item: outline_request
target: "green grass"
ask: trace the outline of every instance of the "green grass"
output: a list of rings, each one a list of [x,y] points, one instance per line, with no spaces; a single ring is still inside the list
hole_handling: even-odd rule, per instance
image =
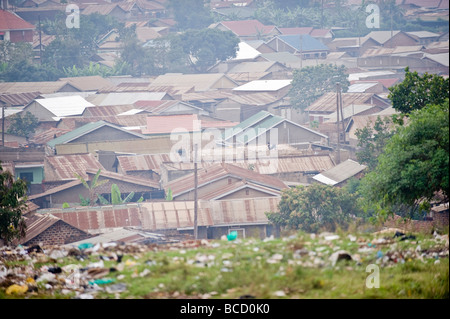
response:
[[[404,298],[425,299],[440,299],[449,297],[449,268],[448,255],[439,258],[440,262],[435,265],[435,258],[427,257],[423,261],[413,258],[402,263],[379,264],[380,288],[366,288],[366,279],[369,275],[365,268],[370,264],[378,262],[376,254],[379,249],[385,254],[393,247],[388,245],[380,245],[369,252],[357,252],[361,248],[365,248],[374,237],[369,234],[355,235],[360,242],[349,240],[343,232],[339,240],[327,242],[317,236],[313,239],[309,234],[299,233],[294,237],[277,239],[266,241],[247,239],[232,242],[216,240],[195,248],[171,247],[162,246],[156,251],[149,249],[143,252],[125,253],[121,265],[114,260],[104,261],[104,267],[117,269],[104,277],[113,279],[115,283],[125,283],[127,287],[126,291],[116,294],[109,294],[103,288],[95,296],[100,299],[117,298],[125,299],[164,298],[238,298],[244,295],[250,295],[256,298],[298,298],[355,299],[371,298],[394,299]],[[24,295],[9,295],[5,293],[7,286],[0,286],[0,298],[72,298],[76,292],[62,294],[63,285],[48,289],[41,284]],[[67,257],[56,262],[34,264],[29,261],[2,261],[7,268],[25,267],[33,268],[37,273],[41,266],[80,264],[85,267],[91,263],[99,261],[99,255],[91,254],[88,259],[81,262],[73,257]],[[432,236],[418,235],[416,241],[403,242],[396,240],[396,249],[402,251],[413,251],[419,244],[422,250],[449,251],[443,243],[435,241]],[[358,264],[355,260],[339,261],[333,268],[328,259],[332,252],[340,249],[347,250],[353,257],[359,253],[361,260]],[[303,255],[299,258],[294,252],[300,249],[317,252],[315,256]],[[325,264],[321,267],[314,266],[314,258],[320,258]],[[102,254],[108,256],[109,250]]]

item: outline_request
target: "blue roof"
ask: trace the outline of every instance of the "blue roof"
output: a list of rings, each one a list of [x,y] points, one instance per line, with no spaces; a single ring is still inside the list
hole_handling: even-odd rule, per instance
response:
[[[300,35],[278,35],[277,37],[291,46],[297,50],[308,51],[326,50],[330,51],[328,47],[318,40],[310,36],[311,35],[303,34],[305,35],[301,35],[301,39],[302,45],[300,48]]]

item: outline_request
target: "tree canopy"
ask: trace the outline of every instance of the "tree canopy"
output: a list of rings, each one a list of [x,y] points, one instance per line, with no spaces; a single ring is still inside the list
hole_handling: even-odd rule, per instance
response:
[[[409,70],[409,66],[405,70],[405,77],[402,82],[389,88],[390,93],[389,93],[388,97],[392,102],[393,107],[398,111],[406,114],[424,107],[428,104],[442,104],[449,96],[449,79],[435,74],[424,73],[423,75],[419,75],[417,71],[411,72]]]
[[[26,229],[26,225],[22,214],[27,207],[26,202],[27,185],[25,181],[20,179],[14,181],[14,177],[10,171],[4,171],[0,161],[0,239],[3,239],[8,245],[12,240],[21,238],[25,236]]]
[[[335,231],[337,227],[343,227],[347,226],[351,219],[352,214],[358,216],[359,210],[356,195],[349,193],[346,188],[340,188],[327,185],[317,184],[313,184],[309,186],[299,186],[284,190],[278,208],[278,212],[273,212],[267,213],[268,219],[273,223],[282,226],[295,229],[300,229],[309,232],[315,232],[324,229],[331,231]]]
[[[345,70],[346,70],[345,66],[338,66],[330,64],[321,64],[317,66],[310,66],[300,69],[294,70],[291,90],[290,90],[289,94],[291,98],[291,102],[294,107],[303,110],[323,95],[328,92],[336,91],[336,84],[340,83],[343,92],[347,91],[349,84]]]
[[[437,192],[442,192],[448,199],[449,185],[449,104],[448,99],[442,104],[432,104],[411,112],[407,125],[399,127],[387,144],[383,153],[378,157],[378,164],[374,170],[366,175],[361,181],[361,189],[366,199],[372,207],[377,207],[378,213],[385,215],[399,213],[399,207],[405,207],[408,218],[412,217],[422,205],[432,199]]]
[[[201,30],[189,30],[180,35],[180,44],[184,53],[187,55],[192,66],[197,72],[204,72],[219,61],[223,61],[236,56],[236,54],[240,40],[230,31],[223,31],[215,29],[206,28]]]
[[[197,29],[202,29],[207,27],[213,22],[213,18],[211,13],[209,9],[209,1],[199,0],[168,0],[168,7],[172,9],[177,26],[180,30]]]
[[[38,118],[28,111],[24,113],[26,114],[17,113],[9,117],[10,125],[7,131],[7,133],[16,135],[24,137],[28,139],[29,136],[34,133],[39,124]]]

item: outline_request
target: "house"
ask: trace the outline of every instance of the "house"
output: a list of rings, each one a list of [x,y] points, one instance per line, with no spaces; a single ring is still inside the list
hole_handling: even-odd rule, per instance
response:
[[[162,116],[164,115],[147,116],[147,126],[142,130],[143,134],[149,135],[160,134],[170,135],[173,132],[177,131],[189,133],[190,132],[199,132],[201,129],[201,125],[199,120],[196,114],[184,114],[180,115],[172,115]]]
[[[28,22],[23,19],[13,12],[0,9],[0,41],[9,41],[13,43],[23,42],[27,42],[31,44],[33,41],[33,35],[35,30],[35,26]]]
[[[333,52],[343,52],[347,53],[350,57],[358,57],[364,53],[364,52],[373,47],[376,47],[380,45],[377,41],[371,38],[363,37],[350,37],[346,38],[334,38],[331,42],[327,43],[328,48]]]
[[[334,32],[330,29],[316,29],[312,27],[293,27],[289,28],[279,28],[279,29],[283,35],[309,35],[319,40],[323,43],[326,44],[332,41],[334,37]]]
[[[87,180],[88,176],[86,172],[88,169],[97,170],[106,170],[94,156],[94,154],[86,153],[84,154],[62,155],[46,156],[44,160],[44,168],[45,182],[49,184],[53,182],[59,183],[77,180],[76,173]]]
[[[163,100],[161,101],[138,101],[133,104],[136,108],[134,109],[137,113],[138,110],[143,111],[154,114],[161,115],[168,115],[187,114],[208,115],[210,113],[198,107],[186,102],[175,100]],[[123,114],[118,114],[118,116],[125,115],[125,113],[121,113]]]
[[[248,145],[248,144],[260,146],[270,144],[272,148],[279,144],[300,145],[313,142],[323,144],[327,138],[327,136],[284,118],[277,116],[265,111],[261,111],[243,121],[231,129],[225,131],[222,142],[227,145]]]
[[[4,94],[29,93],[36,92],[40,94],[47,94],[61,92],[79,92],[81,91],[67,82],[63,81],[43,81],[41,82],[0,82],[0,91]]]
[[[280,35],[276,36],[267,42],[267,45],[274,49],[277,52],[287,52],[291,53],[295,55],[300,55],[302,59],[325,59],[330,50],[328,47],[318,40],[314,38],[307,34],[303,35],[301,34],[299,35]]]
[[[286,96],[290,89],[292,80],[286,80],[259,80],[251,81],[239,86],[232,89],[232,92],[237,94],[248,93],[260,93],[264,92],[269,93],[279,98]]]
[[[393,48],[399,46],[413,46],[419,44],[418,40],[412,35],[402,31],[396,30],[392,31],[372,31],[363,38],[368,39],[370,38],[378,43],[381,47]]]
[[[241,84],[255,80],[281,79],[285,79],[288,75],[288,71],[287,67],[278,62],[268,61],[262,61],[260,62],[242,62],[233,66],[230,70],[227,71],[227,75],[234,79],[237,82]]]
[[[105,141],[112,141],[136,139],[145,137],[144,135],[131,131],[105,121],[94,122],[88,123],[78,128],[64,134],[46,143],[51,149],[55,149],[56,145],[72,143],[81,143]]]
[[[97,76],[84,76],[76,77],[60,78],[59,81],[63,81],[68,83],[83,92],[95,92],[108,87],[114,86],[114,84],[108,80],[100,76],[96,75]]]
[[[259,20],[251,20],[224,21],[210,25],[209,28],[215,28],[224,31],[230,31],[232,32],[243,41],[252,40],[267,39],[277,35],[281,34],[280,30],[275,26],[267,26],[258,21]]]
[[[19,244],[30,247],[34,245],[46,246],[63,245],[78,241],[87,239],[93,237],[89,233],[73,226],[57,217],[50,214],[42,214],[36,213],[31,216],[24,217],[27,228],[26,236],[19,241]]]
[[[216,103],[214,107],[213,114],[218,118],[231,121],[240,122],[261,111],[275,112],[278,106],[285,104],[285,97],[279,97],[267,92],[245,92],[247,93],[233,94]]]
[[[349,159],[345,161],[328,170],[314,176],[313,179],[318,182],[327,185],[336,186],[338,187],[343,186],[346,181],[351,178],[354,177],[358,178],[364,170],[365,170],[366,166],[360,164],[355,161]]]
[[[59,118],[70,116],[78,116],[82,114],[86,107],[93,107],[94,105],[78,95],[74,95],[70,96],[66,96],[51,98],[40,98],[35,100],[24,107],[23,112],[30,112],[35,116],[42,122],[55,122],[59,120]]]
[[[87,97],[86,100],[97,106],[103,106],[126,105],[131,105],[138,101],[148,101],[169,100],[173,100],[172,96],[165,92],[150,92],[147,90],[144,92],[121,92],[103,93],[93,94]]]
[[[270,52],[268,53],[262,53],[260,57],[256,60],[261,61],[267,61],[278,62],[287,67],[287,68],[294,69],[301,68],[302,66],[302,59],[297,55],[292,54],[294,53],[284,52]]]
[[[307,112],[309,117],[309,121],[316,121],[322,123],[329,118],[330,114],[334,113],[337,109],[336,98],[336,93],[330,92],[323,95],[313,103],[306,108],[304,112]],[[390,106],[390,102],[373,93],[341,93],[342,101],[342,108],[344,109],[349,106],[356,105],[374,105],[385,109]]]
[[[428,44],[432,42],[438,42],[441,35],[437,33],[426,31],[416,31],[414,32],[406,32],[406,33],[414,38],[419,44],[424,45]]]
[[[108,180],[108,181],[95,189],[96,194],[99,194],[109,201],[111,200],[111,185],[116,184],[122,194],[123,198],[133,192],[136,193],[131,201],[136,201],[142,196],[145,200],[160,199],[164,198],[164,191],[161,190],[158,182],[146,179],[109,172],[101,169],[98,181]],[[83,185],[82,181],[77,179],[68,181],[67,178],[65,183],[54,183],[54,185],[59,185],[48,189],[41,193],[29,196],[28,199],[43,208],[47,208],[62,207],[63,203],[68,203],[72,207],[81,206],[80,200],[80,195],[85,198],[89,198],[90,194],[89,190]],[[98,170],[95,170],[87,168],[82,175],[86,176],[85,180],[90,183]],[[66,173],[70,170],[66,168]]]
[[[360,130],[366,127],[373,128],[376,121],[378,117],[384,120],[391,117],[391,115],[398,113],[391,107],[378,113],[366,115],[355,115],[351,117],[345,127],[345,131],[348,137],[350,145],[356,146],[358,142],[358,138],[356,135],[357,130]]]
[[[153,202],[133,203],[117,206],[82,207],[65,209],[41,209],[37,213],[54,215],[69,224],[91,234],[105,233],[115,229],[131,228],[138,230],[156,232],[163,234],[187,234],[192,238],[194,223],[194,201],[155,201]],[[276,211],[280,197],[266,197],[264,198],[234,199],[228,200],[206,201],[202,200],[198,201],[198,237],[208,239],[218,239],[232,231],[237,231],[239,238],[255,237],[262,239],[278,234],[270,224],[264,212],[271,211]]]
[[[130,16],[130,12],[126,10],[120,5],[116,3],[111,3],[113,4],[91,4],[89,5],[81,11],[81,15],[85,15],[97,14],[114,17],[120,21],[123,21],[127,20]]]
[[[275,196],[279,196],[282,189],[287,188],[284,182],[274,177],[257,173],[251,170],[226,163],[218,163],[206,168],[198,170],[198,179],[197,190],[199,199],[213,200],[237,198],[249,198]],[[195,187],[194,180],[194,173],[193,173],[172,181],[165,185],[166,192],[170,189],[174,200],[193,200]]]
[[[176,153],[150,154],[124,155],[117,156],[115,165],[118,173],[126,175],[136,176],[160,181],[161,172],[161,168],[160,167],[162,163],[167,163],[172,162],[174,156],[176,161],[181,162],[181,158],[178,153],[174,152]]]
[[[230,89],[234,88],[238,86],[238,84],[225,74],[221,73],[203,74],[190,74],[168,73],[157,77],[152,81],[149,86],[149,90],[159,87],[165,87],[186,88],[193,92],[200,92],[212,90],[217,89]]]

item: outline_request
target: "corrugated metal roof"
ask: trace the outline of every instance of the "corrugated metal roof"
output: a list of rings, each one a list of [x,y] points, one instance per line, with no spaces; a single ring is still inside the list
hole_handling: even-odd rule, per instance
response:
[[[34,135],[31,139],[30,137],[30,142],[37,144],[45,144],[51,140],[55,139],[55,137],[58,137],[71,131],[67,129],[55,128],[52,127],[44,131]]]
[[[340,183],[359,173],[364,170],[367,166],[359,164],[355,161],[349,159],[345,161],[326,171],[314,176],[313,179],[314,179],[324,184],[329,185],[335,185]]]
[[[109,93],[93,94],[86,98],[90,102],[98,106],[126,105],[131,105],[140,100],[161,100],[165,98],[167,94],[166,92],[115,92],[113,93]]]
[[[368,82],[364,83],[357,83],[350,85],[347,92],[350,93],[363,93],[367,90],[377,85],[379,83],[377,82]]]
[[[42,82],[0,82],[0,92],[6,94],[23,93],[38,92],[42,94],[49,93],[53,93],[57,92],[66,85],[69,83],[61,81],[44,81]]]
[[[216,83],[225,79],[232,82],[237,86],[235,82],[225,74],[221,73],[192,74],[187,74],[167,73],[159,76],[150,83],[149,89],[152,89],[154,87],[167,86],[171,86],[177,88],[189,88],[194,87],[195,91],[207,91],[213,88]]]
[[[201,130],[200,123],[198,119],[197,114],[190,114],[186,115],[183,115],[147,116],[147,126],[142,129],[143,134],[169,134],[178,129],[189,132],[199,131]]]
[[[347,119],[362,112],[367,111],[375,107],[376,106],[368,104],[364,104],[362,105],[350,105],[343,108],[344,118],[345,119]],[[328,120],[324,122],[337,122],[337,112],[334,112],[327,116]],[[340,121],[342,121],[341,116],[341,114],[339,114]]]
[[[44,160],[45,164],[45,180],[49,181],[73,180],[77,178],[73,173],[77,173],[86,178],[87,178],[86,170],[90,169],[94,169],[96,172],[98,169],[105,170],[103,166],[98,161],[90,152],[85,154],[64,155],[46,156]]]
[[[198,170],[198,186],[204,186],[227,177],[234,177],[243,180],[250,181],[256,184],[265,186],[273,189],[280,190],[286,188],[285,183],[278,179],[278,178],[266,175],[260,174],[251,170],[227,163],[218,163],[206,168]],[[172,190],[173,196],[178,196],[194,189],[194,173],[188,175],[172,181],[166,185],[166,189],[170,188]]]
[[[29,241],[37,236],[60,220],[58,217],[48,214],[36,214],[30,218],[25,217],[25,220],[27,228],[25,237],[20,239],[21,244],[25,243]]]
[[[447,52],[448,53],[432,54],[425,54],[425,58],[429,59],[442,65],[448,67],[449,65],[449,53]]]
[[[21,106],[25,106],[27,105],[37,97],[41,94],[38,92],[26,92],[24,93],[18,93],[4,94],[0,94],[0,101],[1,101],[13,107]]]
[[[331,113],[336,110],[336,92],[328,92],[306,108],[306,111],[313,112],[326,112]],[[376,97],[376,94],[372,93],[342,93],[342,103],[344,107],[351,105],[355,105],[372,104],[371,99]]]
[[[265,214],[267,212],[276,212],[278,209],[278,205],[280,201],[280,197],[268,197],[266,198],[238,199],[234,200],[226,200],[212,201],[210,202],[212,215],[214,226],[240,225],[251,224],[267,224],[268,220]]]
[[[69,83],[82,91],[96,91],[103,88],[113,86],[113,83],[106,79],[100,76],[82,76],[80,77],[76,77],[60,78],[59,81],[64,81]]]
[[[53,209],[39,210],[41,214],[51,214],[71,225],[85,231],[97,231],[107,229],[129,227],[136,227],[146,230],[158,230],[188,228],[192,228],[194,223],[194,201],[163,201],[161,202],[154,202],[134,203],[123,205],[91,207],[84,207],[64,209]],[[280,197],[264,197],[259,198],[210,201],[199,200],[198,205],[198,226],[225,226],[253,224],[268,224],[268,220],[264,212],[277,211]]]
[[[170,154],[144,154],[129,156],[118,156],[117,158],[119,167],[122,172],[126,173],[136,171],[147,171],[152,170],[159,171],[161,164],[165,162],[172,162],[174,156],[177,162],[181,162],[181,158],[177,152]]]
[[[159,189],[159,182],[150,179],[138,177],[134,176],[126,175],[105,170],[100,171],[100,176],[104,177],[110,180],[116,180],[120,181],[148,187],[150,188]],[[86,173],[92,176],[96,174],[97,170],[92,169],[88,168],[87,170],[86,168]]]

